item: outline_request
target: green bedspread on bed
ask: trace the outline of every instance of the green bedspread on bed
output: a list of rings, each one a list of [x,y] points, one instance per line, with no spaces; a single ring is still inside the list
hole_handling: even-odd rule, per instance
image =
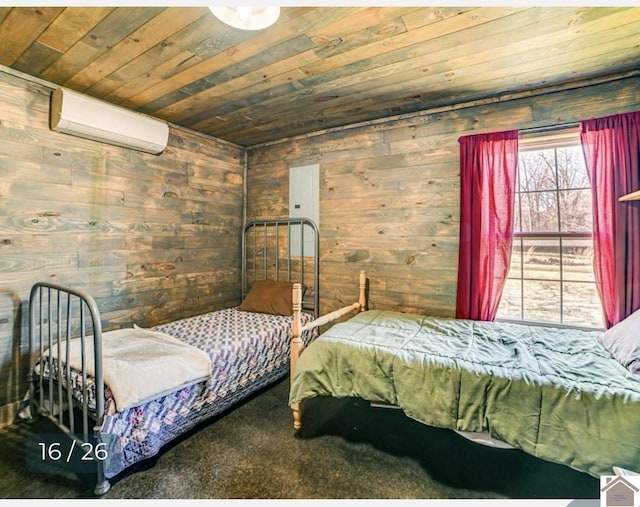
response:
[[[494,437],[535,456],[566,465],[595,476],[612,474],[614,465],[640,472],[640,380],[616,362],[596,340],[598,333],[569,329],[425,317],[413,314],[373,310],[358,314],[351,320],[334,325],[310,345],[300,357],[291,387],[290,402],[295,403],[314,396],[355,397],[399,405],[409,417],[429,425],[467,431],[488,431]]]

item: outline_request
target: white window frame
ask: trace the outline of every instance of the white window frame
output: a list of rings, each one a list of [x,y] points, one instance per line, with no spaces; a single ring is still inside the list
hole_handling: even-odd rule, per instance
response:
[[[571,128],[555,132],[521,136],[519,140],[519,151],[534,151],[560,148],[579,145],[580,141],[578,129]],[[563,239],[581,239],[594,237],[592,232],[559,232],[514,232],[512,251],[519,241],[520,250],[524,252],[524,241],[528,239],[538,239],[551,238],[559,240],[559,264],[560,302],[560,318],[563,319],[563,284],[575,282],[571,280],[565,280],[563,273]],[[525,280],[538,281],[549,281],[545,279],[525,278],[524,273],[524,255],[520,255],[520,278],[511,278],[520,281],[520,314],[522,318],[518,319],[513,317],[496,317],[496,321],[543,326],[589,330],[605,329],[600,326],[579,325],[571,323],[552,321],[541,321],[524,318],[525,310],[525,295],[524,284]],[[555,188],[558,220],[561,219],[559,192],[573,189],[560,189],[557,180],[558,171],[556,162],[555,172],[556,176],[556,184]],[[515,191],[519,194],[527,193],[532,191],[521,192],[519,188]],[[521,217],[521,208],[514,211]],[[550,188],[550,192],[555,190]]]

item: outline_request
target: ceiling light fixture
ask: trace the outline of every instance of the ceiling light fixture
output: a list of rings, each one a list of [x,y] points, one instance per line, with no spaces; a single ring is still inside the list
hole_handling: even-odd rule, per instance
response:
[[[277,21],[280,13],[280,7],[246,6],[218,6],[214,7],[208,7],[211,11],[219,20],[232,27],[244,30],[260,30],[270,26]]]

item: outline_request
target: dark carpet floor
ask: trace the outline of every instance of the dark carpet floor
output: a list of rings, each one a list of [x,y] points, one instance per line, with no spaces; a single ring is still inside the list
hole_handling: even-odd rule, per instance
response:
[[[158,456],[125,472],[113,481],[111,489],[103,498],[116,499],[162,498],[239,499],[355,499],[534,498],[599,499],[599,480],[566,467],[539,460],[516,450],[499,450],[472,443],[449,430],[427,427],[406,417],[398,410],[372,408],[362,400],[315,399],[306,404],[301,434],[294,435],[290,410],[287,406],[288,380],[283,380],[231,411],[173,443]],[[25,459],[28,435],[51,433],[48,421],[40,420],[32,424],[20,423],[0,432],[0,498],[86,498],[92,496],[93,478],[59,469],[38,473]]]

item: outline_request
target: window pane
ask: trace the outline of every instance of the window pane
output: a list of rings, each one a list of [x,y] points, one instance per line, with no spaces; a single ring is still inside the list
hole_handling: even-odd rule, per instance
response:
[[[555,172],[555,156],[553,148],[548,150],[532,151],[526,151],[519,154],[518,164],[519,188],[520,192],[547,190],[556,189]]]
[[[522,238],[513,238],[509,272],[508,273],[508,278],[516,278],[520,279],[522,276],[521,262],[522,260]]]
[[[572,239],[564,238],[562,241],[562,251],[563,257],[562,261],[563,271],[563,279],[569,281],[578,281],[595,283],[593,268],[593,240],[590,238],[578,238]]]
[[[524,306],[524,319],[529,320],[555,322],[561,322],[560,305],[560,292],[561,286],[560,282],[548,281],[524,280],[523,284]]]
[[[521,222],[522,232],[557,232],[559,228],[557,213],[557,195],[556,191],[546,191],[542,192],[532,192],[520,194],[522,211]]]
[[[583,232],[592,230],[591,192],[588,188],[587,190],[563,190],[559,192],[561,223],[561,230],[567,232]]]
[[[590,326],[603,327],[603,314],[598,295],[595,283],[568,282],[563,284],[563,322],[583,326]]]
[[[590,186],[583,155],[582,148],[578,145],[576,146],[557,148],[558,176],[558,189],[589,189]]]
[[[523,238],[523,249],[524,263],[523,278],[529,279],[560,280],[560,242],[558,238],[533,239]]]
[[[520,213],[520,194],[516,193],[515,197],[514,212],[514,229],[513,227],[514,232],[521,232]]]
[[[515,202],[514,237],[508,276],[497,317],[536,321],[564,323],[572,325],[602,327],[601,305],[596,289],[593,271],[593,245],[591,237],[577,238],[573,233],[586,233],[590,235],[592,231],[592,200],[589,180],[578,135],[571,139],[575,144],[567,146],[568,135],[541,137],[527,144],[519,154]]]
[[[504,287],[500,304],[497,314],[497,318],[503,318],[522,319],[521,306],[521,281],[517,279],[507,279]]]

